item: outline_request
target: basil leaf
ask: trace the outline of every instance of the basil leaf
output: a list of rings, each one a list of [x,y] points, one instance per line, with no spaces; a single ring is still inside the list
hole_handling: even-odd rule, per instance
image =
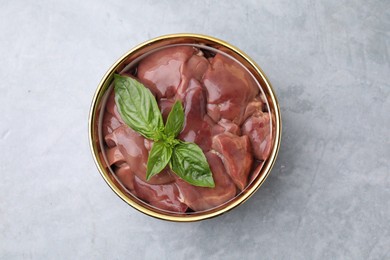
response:
[[[181,142],[175,146],[173,152],[170,162],[170,166],[173,171],[181,178],[192,185],[204,187],[215,187],[215,185],[210,168],[207,161],[205,156],[199,146],[193,143]]]
[[[172,148],[161,141],[159,141],[154,143],[149,155],[147,163],[147,168],[146,179],[148,180],[153,176],[161,172],[166,166],[170,160],[171,158],[172,152]]]
[[[149,139],[157,140],[160,139],[160,133],[164,127],[162,117],[155,98],[149,89],[136,80],[130,77],[127,77],[116,74],[114,75],[115,93],[115,100],[121,117],[128,126],[145,137]]]
[[[174,138],[180,133],[183,127],[184,121],[184,111],[182,105],[180,101],[176,101],[171,110],[169,114],[166,122],[164,131],[167,136]]]

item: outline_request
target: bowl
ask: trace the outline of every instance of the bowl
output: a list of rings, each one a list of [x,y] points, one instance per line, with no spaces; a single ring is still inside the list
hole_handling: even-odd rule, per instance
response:
[[[189,222],[202,220],[218,216],[234,208],[243,203],[255,193],[267,178],[273,166],[277,156],[281,139],[281,119],[280,112],[277,100],[271,85],[261,68],[247,55],[242,51],[226,42],[210,36],[186,33],[184,34],[174,34],[161,36],[140,44],[129,51],[116,61],[109,69],[103,77],[97,88],[93,98],[89,116],[89,142],[93,157],[98,170],[103,178],[112,190],[124,201],[129,205],[141,212],[153,217],[164,220],[179,222]],[[163,210],[152,206],[133,195],[120,183],[111,169],[108,165],[104,152],[104,140],[101,129],[104,108],[109,92],[112,88],[113,78],[115,73],[119,73],[135,64],[144,57],[158,49],[165,48],[177,45],[192,45],[221,52],[230,57],[244,66],[257,82],[261,89],[264,96],[268,103],[268,111],[271,116],[272,124],[271,147],[269,155],[267,159],[263,161],[261,167],[256,168],[248,185],[237,195],[232,199],[216,207],[207,210],[195,212],[180,213]]]

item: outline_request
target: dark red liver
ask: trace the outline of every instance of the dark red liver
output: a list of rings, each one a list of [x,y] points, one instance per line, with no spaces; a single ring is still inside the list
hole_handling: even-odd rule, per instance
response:
[[[189,208],[195,211],[205,210],[218,206],[235,197],[237,193],[245,188],[250,180],[254,179],[251,170],[268,158],[271,147],[271,130],[269,113],[263,111],[266,104],[257,85],[251,76],[241,65],[221,54],[217,54],[212,58],[206,59],[199,50],[189,46],[181,46],[168,48],[158,51],[147,57],[139,63],[136,76],[156,97],[165,121],[175,100],[182,100],[185,113],[185,121],[183,129],[178,137],[182,140],[197,143],[204,152],[211,168],[216,186],[212,188],[195,187],[180,179],[167,168],[161,173],[152,177],[150,181],[145,180],[147,158],[153,142],[144,138],[124,124],[120,117],[116,107],[113,92],[109,95],[103,120],[102,129],[106,144],[106,155],[109,165],[113,165],[116,176],[129,192],[146,202],[160,209],[183,213]]]

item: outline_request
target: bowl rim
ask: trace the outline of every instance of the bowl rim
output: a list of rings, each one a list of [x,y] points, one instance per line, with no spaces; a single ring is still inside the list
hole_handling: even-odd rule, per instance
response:
[[[267,178],[276,160],[280,146],[282,130],[282,125],[279,105],[272,86],[262,69],[245,53],[236,47],[220,39],[208,35],[189,33],[174,33],[153,38],[138,45],[128,51],[117,60],[107,71],[102,78],[94,94],[89,113],[88,128],[89,144],[94,161],[101,175],[109,187],[125,202],[137,210],[149,216],[160,219],[176,222],[191,222],[198,221],[215,217],[227,212],[243,203],[247,200],[257,191]],[[112,75],[119,66],[130,56],[140,50],[155,43],[167,40],[176,40],[178,39],[201,40],[211,42],[228,50],[233,52],[248,63],[251,67],[262,79],[266,86],[261,85],[262,88],[266,87],[273,106],[275,117],[275,140],[269,158],[264,165],[262,170],[264,173],[260,177],[255,179],[254,184],[245,188],[243,193],[239,199],[231,201],[218,210],[205,211],[195,215],[190,214],[186,215],[172,215],[168,213],[159,212],[155,211],[151,208],[146,207],[133,200],[128,196],[118,187],[115,184],[104,169],[104,166],[99,155],[99,151],[94,139],[95,134],[94,127],[96,119],[96,114],[98,113],[99,99],[104,93],[104,86],[112,79]]]

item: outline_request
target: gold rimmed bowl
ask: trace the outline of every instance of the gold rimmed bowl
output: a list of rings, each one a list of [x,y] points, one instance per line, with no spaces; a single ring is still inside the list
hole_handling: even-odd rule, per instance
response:
[[[150,216],[165,220],[180,222],[189,222],[202,220],[218,216],[238,206],[252,196],[265,180],[269,174],[277,156],[280,144],[281,136],[281,120],[279,106],[273,90],[269,81],[258,65],[247,55],[237,48],[221,40],[208,36],[196,34],[172,34],[155,38],[139,45],[129,51],[113,64],[103,77],[97,89],[93,98],[89,116],[89,142],[93,157],[97,167],[101,175],[110,187],[121,199],[134,208]],[[238,194],[232,199],[218,206],[208,210],[197,212],[179,213],[167,211],[154,207],[131,194],[115,177],[115,173],[108,167],[104,153],[104,138],[102,134],[102,120],[105,107],[105,103],[113,82],[113,77],[115,73],[119,73],[136,63],[144,57],[153,52],[159,49],[178,45],[191,45],[197,47],[206,48],[218,52],[222,52],[241,64],[253,77],[257,82],[268,104],[268,111],[272,117],[271,144],[271,149],[268,158],[262,163],[262,167],[257,167],[252,174],[252,177],[248,185]]]

